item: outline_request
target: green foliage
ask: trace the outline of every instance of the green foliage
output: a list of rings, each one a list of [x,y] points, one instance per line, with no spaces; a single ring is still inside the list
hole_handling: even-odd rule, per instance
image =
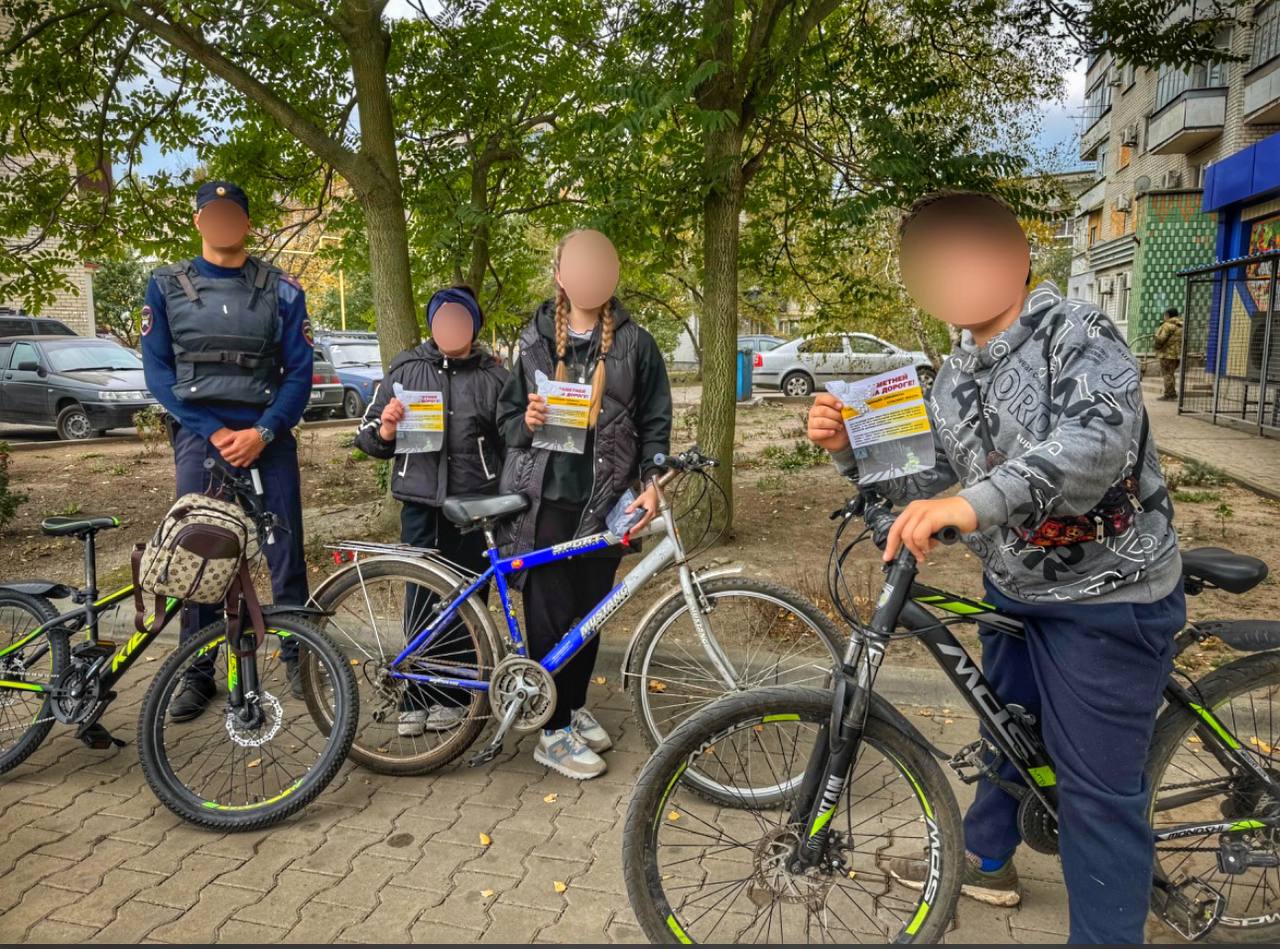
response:
[[[373,467],[379,498],[385,497],[389,488],[391,469],[391,461],[387,459],[383,459],[375,462]]]
[[[20,506],[28,500],[28,495],[12,490],[10,483],[9,463],[10,459],[9,446],[7,442],[0,440],[0,528],[4,527],[12,520]]]
[[[166,414],[162,406],[155,404],[134,413],[132,420],[137,430],[142,443],[144,454],[151,455],[158,453],[163,447],[168,445],[169,439],[168,429],[165,423]]]
[[[107,330],[128,347],[135,348],[139,345],[140,335],[141,309],[151,268],[135,256],[100,262],[93,278],[93,292],[96,323],[100,330]]]
[[[790,472],[802,470],[823,464],[829,459],[826,452],[807,440],[799,440],[789,449],[778,446],[767,446],[761,453],[764,458],[781,471]]]
[[[1194,460],[1189,460],[1183,464],[1180,482],[1183,485],[1205,487],[1218,487],[1227,483],[1229,479],[1225,472],[1210,464]]]
[[[1205,490],[1178,490],[1173,492],[1172,496],[1175,501],[1181,503],[1209,503],[1222,501],[1220,492]]]
[[[354,462],[361,462],[370,460],[370,456],[361,449],[357,447],[356,448],[352,448],[349,454],[349,459]]]

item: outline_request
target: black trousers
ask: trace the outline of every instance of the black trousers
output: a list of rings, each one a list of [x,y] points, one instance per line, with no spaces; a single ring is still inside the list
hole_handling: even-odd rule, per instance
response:
[[[483,572],[488,565],[483,534],[479,532],[463,533],[435,507],[405,501],[401,511],[401,542],[416,546],[436,548],[444,558],[478,573]],[[465,624],[456,621],[451,628],[442,632],[428,648],[422,659],[460,665],[468,669],[475,669],[479,661]],[[407,686],[402,701],[402,710],[423,709],[433,704],[460,708],[471,703],[470,691],[412,684]],[[435,605],[436,596],[424,588],[411,586],[406,595],[405,628],[406,643],[421,630]],[[487,584],[478,594],[487,602],[488,590]],[[450,674],[437,668],[435,674]]]
[[[543,566],[528,572],[523,589],[526,637],[530,656],[535,659],[543,658],[573,625],[602,601],[613,587],[620,558],[616,556],[591,556],[587,555]],[[556,673],[557,705],[544,729],[557,729],[569,726],[572,712],[583,707],[599,649],[599,635],[591,638],[581,650]],[[579,523],[582,508],[556,504],[545,500],[541,503],[535,530],[536,547],[540,549],[572,539]]]

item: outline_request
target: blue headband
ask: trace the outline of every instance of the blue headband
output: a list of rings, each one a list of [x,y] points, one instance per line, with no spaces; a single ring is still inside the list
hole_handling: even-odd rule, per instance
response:
[[[427,305],[426,314],[427,327],[430,329],[434,317],[439,308],[446,303],[456,303],[465,307],[471,315],[473,323],[473,337],[477,337],[484,322],[478,303],[474,297],[466,291],[454,288],[447,288],[436,292]]]

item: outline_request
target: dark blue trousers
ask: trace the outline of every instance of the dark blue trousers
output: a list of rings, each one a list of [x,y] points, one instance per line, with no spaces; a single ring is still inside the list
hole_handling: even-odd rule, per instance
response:
[[[981,632],[983,671],[1004,703],[1019,703],[1037,718],[1057,776],[1061,860],[1069,899],[1070,943],[1142,943],[1149,904],[1154,851],[1148,815],[1148,791],[1144,767],[1163,688],[1172,667],[1173,638],[1186,622],[1186,605],[1181,584],[1164,599],[1151,604],[1083,602],[1029,605],[1004,596],[987,581],[987,600],[1026,624],[1026,640],[984,628]],[[979,782],[975,801],[964,819],[966,848],[983,858],[1001,859],[1011,856],[1021,840],[1016,824],[1017,802],[1009,793],[987,782]],[[1000,772],[1008,781],[1020,780],[1007,762]]]
[[[267,509],[277,515],[285,529],[275,531],[275,543],[263,545],[270,573],[274,604],[306,605],[309,597],[303,542],[302,506],[296,441],[290,433],[277,436],[263,451],[256,463],[262,481]],[[193,432],[175,424],[172,431],[178,496],[191,492],[207,493],[215,486],[217,479],[202,467],[207,457],[221,458],[210,442]],[[180,637],[183,642],[200,630],[218,619],[222,612],[217,606],[192,604],[183,607]],[[296,655],[297,645],[291,639],[281,642],[282,657],[289,659]]]

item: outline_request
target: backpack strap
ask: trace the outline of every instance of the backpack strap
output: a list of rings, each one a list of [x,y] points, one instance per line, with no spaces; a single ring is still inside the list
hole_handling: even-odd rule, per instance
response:
[[[153,632],[152,624],[160,621],[164,614],[165,598],[159,594],[155,595],[154,607],[152,615],[152,623],[147,622],[146,615],[146,609],[140,582],[141,560],[146,548],[146,543],[137,543],[131,554],[131,567],[133,580],[135,611],[135,628],[138,632],[147,633]]]

